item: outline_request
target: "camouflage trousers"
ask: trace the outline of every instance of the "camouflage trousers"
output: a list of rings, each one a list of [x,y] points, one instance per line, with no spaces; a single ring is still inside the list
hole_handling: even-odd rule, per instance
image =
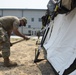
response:
[[[0,51],[2,51],[2,54],[3,58],[9,57],[10,55],[10,43],[8,35],[6,31],[1,27],[0,28]]]

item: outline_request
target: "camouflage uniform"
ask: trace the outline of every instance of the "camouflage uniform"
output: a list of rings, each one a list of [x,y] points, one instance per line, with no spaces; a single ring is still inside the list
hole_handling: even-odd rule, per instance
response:
[[[18,28],[18,27],[20,23],[19,19],[17,17],[13,16],[4,16],[6,17],[1,17],[0,20],[0,49],[2,52],[2,54],[3,58],[11,56],[10,55],[10,34],[8,33],[12,32],[13,28],[13,27]]]

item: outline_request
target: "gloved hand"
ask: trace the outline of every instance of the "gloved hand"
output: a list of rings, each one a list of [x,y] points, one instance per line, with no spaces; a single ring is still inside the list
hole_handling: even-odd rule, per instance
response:
[[[31,38],[26,38],[26,40],[29,40]]]
[[[10,46],[12,46],[13,45],[10,41]]]

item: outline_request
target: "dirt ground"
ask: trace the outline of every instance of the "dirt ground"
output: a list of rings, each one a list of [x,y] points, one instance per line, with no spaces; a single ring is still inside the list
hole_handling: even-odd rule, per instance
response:
[[[6,68],[8,67],[3,67],[3,58],[0,58],[0,75],[55,75],[50,65],[47,61],[48,60],[39,61],[41,62],[34,63],[35,53],[35,49],[38,48],[38,45],[36,45],[36,41],[38,40],[35,39],[31,39],[27,41],[26,40],[19,42],[15,44],[14,43],[12,47],[11,45],[11,51],[10,60],[17,62],[18,66],[16,67],[12,67]],[[13,43],[18,41],[22,39],[20,38],[12,38],[11,41]],[[43,49],[40,53],[39,59],[44,59],[44,56]]]

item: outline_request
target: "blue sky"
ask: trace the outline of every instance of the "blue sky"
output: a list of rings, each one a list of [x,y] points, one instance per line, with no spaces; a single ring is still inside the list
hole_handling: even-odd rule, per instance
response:
[[[22,9],[20,8],[27,9],[47,9],[47,4],[49,0],[0,0],[0,8],[19,8]]]

